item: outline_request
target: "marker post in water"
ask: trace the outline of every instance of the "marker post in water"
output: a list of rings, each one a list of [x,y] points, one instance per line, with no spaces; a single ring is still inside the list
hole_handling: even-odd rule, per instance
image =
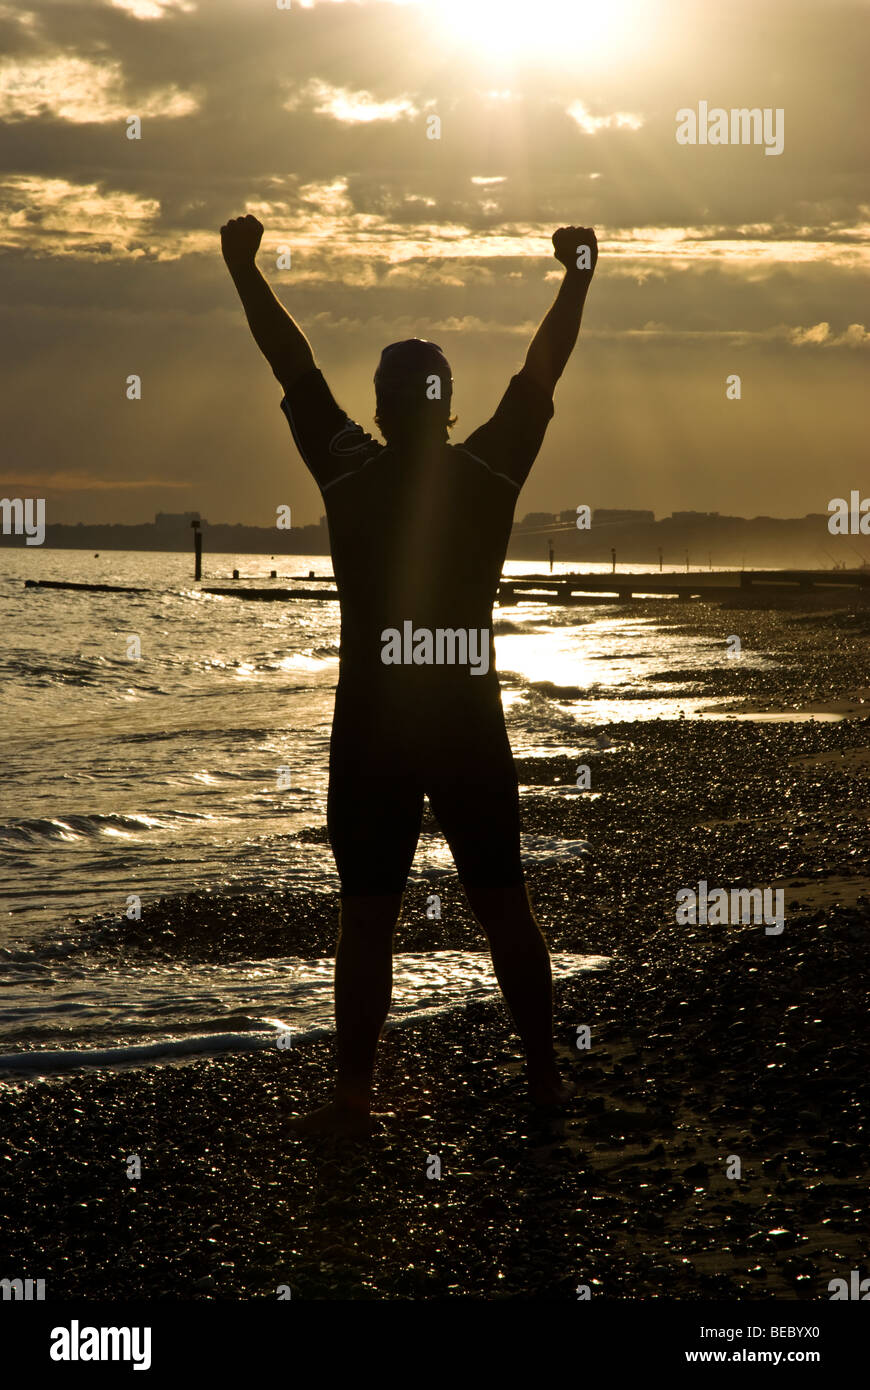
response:
[[[202,576],[202,536],[200,528],[200,520],[196,518],[191,521],[191,526],[194,531],[195,569],[194,581],[200,581]]]

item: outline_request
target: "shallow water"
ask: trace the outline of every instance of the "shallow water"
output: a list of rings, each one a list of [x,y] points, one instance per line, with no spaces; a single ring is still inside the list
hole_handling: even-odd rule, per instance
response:
[[[4,963],[0,1037],[0,1074],[35,1076],[90,1067],[123,1066],[300,1044],[333,1029],[333,959],[292,959],[234,962],[230,965],[182,964],[112,967],[95,960]],[[482,952],[438,951],[423,953],[400,953],[395,956],[393,1000],[388,1027],[494,997],[498,989],[488,954]],[[556,953],[551,956],[554,980],[605,969],[608,957]]]
[[[189,555],[0,550],[0,677],[5,691],[1,753],[7,774],[0,784],[0,982],[3,986],[0,1033],[5,1065],[21,1071],[152,1061],[274,1045],[277,1032],[288,1027],[297,1040],[332,1025],[332,961],[249,962],[230,966],[173,964],[117,968],[70,945],[69,953],[40,950],[49,936],[65,938],[70,921],[104,914],[122,926],[132,894],[147,902],[192,891],[335,891],[339,885],[328,843],[296,835],[325,824],[329,732],[338,670],[339,605],[306,600],[262,604],[204,595],[191,583]],[[692,717],[704,704],[702,675],[728,663],[724,643],[687,634],[607,604],[562,608],[544,602],[496,609],[494,628],[506,719],[515,756],[620,756],[607,727],[640,719]],[[495,992],[488,958],[470,952],[397,957],[395,1019],[420,1016]],[[283,576],[332,573],[327,557],[209,556],[207,577],[228,579],[233,568],[260,584],[273,566]],[[434,883],[456,872],[445,840],[428,829],[421,835],[411,881]],[[526,834],[522,848],[526,864],[548,864],[595,855],[589,842]],[[143,594],[23,589],[25,577],[148,586]],[[582,796],[570,781],[564,786],[523,785],[520,796]],[[594,958],[556,957],[556,974],[598,967]],[[762,654],[746,653],[745,667],[769,664]],[[513,563],[507,573],[533,573],[539,566]]]
[[[6,775],[0,786],[0,851],[4,885],[0,908],[0,941],[99,913],[122,914],[130,893],[146,899],[204,887],[337,889],[338,883],[328,846],[293,839],[297,830],[325,824],[328,743],[338,664],[339,613],[336,603],[253,604],[202,595],[191,585],[188,555],[8,550],[0,552],[0,677],[5,691],[2,753]],[[681,680],[649,682],[652,675],[723,665],[724,645],[675,633],[619,609],[525,604],[496,610],[496,647],[510,738],[516,756],[595,753],[601,728],[612,721],[690,716],[700,704]],[[206,575],[228,576],[235,566],[248,576],[331,573],[328,557],[207,556]],[[23,589],[25,576],[152,586],[147,595]],[[412,877],[425,880],[452,867],[441,836],[422,836]],[[142,658],[127,659],[127,642],[138,636]],[[513,564],[511,573],[534,571],[533,565]]]

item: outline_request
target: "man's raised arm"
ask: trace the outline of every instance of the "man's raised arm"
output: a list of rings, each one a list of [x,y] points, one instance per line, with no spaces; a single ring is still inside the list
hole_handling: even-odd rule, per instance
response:
[[[286,391],[307,371],[316,365],[311,347],[303,333],[278,300],[255,264],[255,258],[264,230],[262,225],[252,214],[230,220],[220,229],[222,253],[239,295],[254,339],[269,363],[274,374]]]
[[[578,337],[586,295],[594,273],[598,252],[596,237],[592,228],[569,227],[560,229],[553,234],[554,255],[567,269],[554,303],[543,320],[528,350],[523,371],[551,394],[567,363]]]

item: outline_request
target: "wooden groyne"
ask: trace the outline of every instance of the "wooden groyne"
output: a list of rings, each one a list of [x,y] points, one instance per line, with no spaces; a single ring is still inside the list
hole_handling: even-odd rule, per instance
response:
[[[529,575],[503,578],[497,591],[500,606],[545,602],[560,606],[607,602],[624,602],[650,595],[689,600],[722,598],[732,593],[754,589],[784,593],[816,590],[822,588],[870,588],[870,570],[783,570],[731,571],[684,573],[574,573],[567,575]],[[288,580],[291,586],[200,585],[199,593],[248,601],[284,602],[297,600],[338,601],[334,577],[310,575]],[[157,592],[149,588],[66,581],[25,579],[25,588],[46,588],[94,592],[139,593]],[[325,587],[304,587],[313,581]]]
[[[201,592],[213,595],[249,600],[261,600],[265,601],[311,599],[331,601],[338,601],[338,593],[334,589],[328,590],[296,588],[292,589],[280,588],[222,588],[203,586]]]
[[[44,588],[70,590],[78,590],[90,592],[110,592],[143,593],[154,592],[144,587],[138,587],[64,581],[26,579],[24,583],[24,588]]]
[[[499,587],[499,603],[504,606],[520,602],[547,602],[564,605],[607,600],[627,601],[649,595],[687,599],[716,599],[741,590],[756,589],[783,593],[812,590],[823,586],[870,588],[870,571],[771,571],[714,571],[699,573],[631,573],[616,571],[606,574],[541,575],[504,578]]]

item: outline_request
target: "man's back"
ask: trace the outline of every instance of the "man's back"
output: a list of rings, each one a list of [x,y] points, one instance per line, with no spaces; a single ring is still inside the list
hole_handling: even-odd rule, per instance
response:
[[[430,683],[439,684],[448,674],[470,676],[468,663],[427,663],[422,645],[412,670],[403,659],[398,666],[384,661],[384,633],[410,623],[414,631],[486,632],[489,647],[492,608],[508,543],[518,491],[536,456],[553,410],[551,398],[522,375],[514,377],[495,415],[459,446],[429,440],[412,446],[390,443],[383,446],[345,416],[333,399],[320,372],[309,372],[282,403],[301,454],[321,488],[327,511],[333,561],[342,612],[342,677],[346,680],[358,674],[387,686],[428,668]],[[491,659],[486,662],[490,685],[495,679]]]

